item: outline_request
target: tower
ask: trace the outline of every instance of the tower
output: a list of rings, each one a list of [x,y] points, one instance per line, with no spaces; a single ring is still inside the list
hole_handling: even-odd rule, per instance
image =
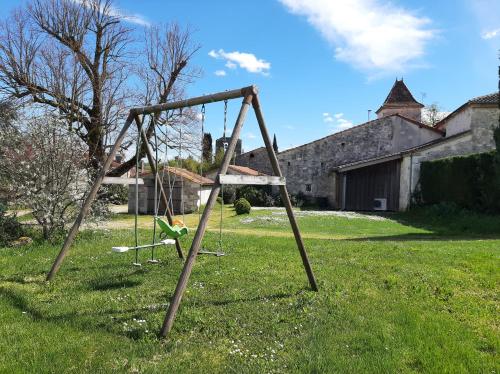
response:
[[[383,104],[376,112],[379,118],[380,118],[394,114],[398,114],[416,121],[421,122],[421,109],[425,106],[415,100],[415,99],[403,81],[403,79],[399,80],[397,78],[395,82]]]

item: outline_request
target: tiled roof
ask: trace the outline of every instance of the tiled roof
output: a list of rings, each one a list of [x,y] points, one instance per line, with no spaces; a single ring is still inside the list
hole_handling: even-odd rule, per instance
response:
[[[214,181],[208,178],[202,176],[198,174],[187,170],[183,168],[180,168],[168,166],[165,171],[167,172],[183,178],[197,184],[210,185],[214,183]],[[151,172],[140,175],[143,177],[153,176]],[[162,174],[163,168],[162,167],[159,171],[160,176]]]
[[[469,103],[474,104],[498,104],[499,102],[499,93],[497,92],[477,97],[470,100]]]
[[[248,167],[236,165],[229,165],[228,169],[229,169],[239,174],[244,175],[249,175],[253,176],[266,175],[258,171]]]
[[[404,80],[396,80],[382,106],[389,104],[417,104],[423,107],[421,103],[417,102],[403,81]]]

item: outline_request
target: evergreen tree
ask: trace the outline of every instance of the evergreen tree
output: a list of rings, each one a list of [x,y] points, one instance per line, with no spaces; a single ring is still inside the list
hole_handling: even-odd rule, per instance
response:
[[[203,162],[211,163],[213,158],[212,141],[212,137],[210,133],[204,133],[203,136],[202,157]]]
[[[276,153],[278,153],[278,146],[276,136],[274,133],[273,144],[273,148]]]

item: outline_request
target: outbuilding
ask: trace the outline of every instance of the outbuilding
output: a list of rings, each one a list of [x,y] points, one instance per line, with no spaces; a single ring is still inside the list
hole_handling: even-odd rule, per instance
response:
[[[214,183],[213,180],[182,168],[172,167],[168,166],[160,170],[159,174],[163,182],[163,187],[169,201],[173,210],[173,214],[186,214],[194,212],[207,202],[209,195]],[[155,184],[153,174],[149,172],[140,175],[141,184],[138,185],[139,209],[139,214],[155,214],[155,201],[159,207],[158,214],[162,216],[165,210],[165,205],[160,195],[159,186],[157,192],[155,200]],[[131,214],[135,213],[136,205],[136,186],[134,184],[129,186],[128,212]]]

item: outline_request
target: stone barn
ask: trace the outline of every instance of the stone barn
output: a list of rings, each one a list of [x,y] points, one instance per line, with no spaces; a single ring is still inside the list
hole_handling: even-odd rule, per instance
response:
[[[269,175],[273,175],[273,172],[266,148],[265,147],[261,147],[256,149],[246,152],[236,156],[235,160],[235,164],[244,167],[248,167],[262,173]]]
[[[158,173],[163,180],[163,187],[168,199],[172,201],[173,214],[188,214],[197,211],[200,206],[206,204],[214,182],[210,179],[182,168],[172,167],[166,167],[165,172],[161,171]],[[141,180],[142,184],[138,184],[139,208],[139,214],[155,214],[155,188],[154,177],[152,173],[141,174]],[[129,186],[128,213],[135,214],[136,190],[136,186],[133,184]],[[159,215],[163,215],[165,210],[165,205],[160,197],[160,193],[158,188],[157,203],[159,202]]]
[[[420,162],[433,159],[489,151],[494,149],[493,128],[498,125],[500,107],[498,93],[472,99],[432,127],[421,122],[422,104],[417,102],[403,81],[396,80],[385,101],[377,111],[378,118],[297,147],[280,152],[277,156],[283,174],[287,180],[289,194],[300,195],[311,202],[335,209],[358,210],[404,210],[409,206],[412,195],[418,187]],[[262,171],[269,162],[264,148],[259,148],[241,155],[235,163]]]

